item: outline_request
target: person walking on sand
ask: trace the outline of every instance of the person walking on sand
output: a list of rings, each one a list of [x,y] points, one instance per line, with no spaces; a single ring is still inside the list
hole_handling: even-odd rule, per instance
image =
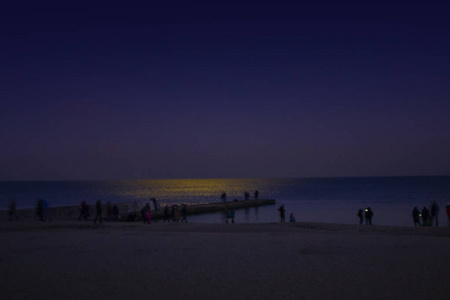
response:
[[[100,199],[99,198],[96,202],[96,216],[94,220],[95,225],[96,224],[98,219],[101,224],[102,222],[102,204]]]
[[[278,210],[279,210],[280,214],[280,221],[281,223],[285,222],[285,211],[284,204],[282,204]]]
[[[360,221],[360,223],[358,224],[362,225],[364,220],[364,216],[363,211],[362,209],[359,209],[357,215],[359,217]]]
[[[420,213],[417,207],[418,206],[414,207],[412,214],[413,218],[414,224],[415,227],[420,226],[421,226],[420,221]]]
[[[439,220],[438,222],[439,206],[436,201],[433,201],[432,205],[431,206],[431,226],[433,226],[433,221],[435,224],[435,226],[438,226]]]
[[[372,221],[373,213],[372,209],[369,207],[365,209],[365,213],[366,225],[372,225]]]

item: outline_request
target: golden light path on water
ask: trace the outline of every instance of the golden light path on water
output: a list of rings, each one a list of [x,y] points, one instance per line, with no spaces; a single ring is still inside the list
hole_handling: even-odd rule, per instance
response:
[[[153,197],[162,203],[185,203],[190,204],[212,202],[216,202],[220,201],[220,196],[224,191],[227,195],[227,200],[244,199],[244,193],[247,192],[253,197],[255,190],[262,192],[268,190],[267,184],[264,184],[264,180],[258,179],[158,179],[156,180],[146,180],[120,181],[121,189],[115,189],[115,195],[123,199],[137,199],[145,201]]]

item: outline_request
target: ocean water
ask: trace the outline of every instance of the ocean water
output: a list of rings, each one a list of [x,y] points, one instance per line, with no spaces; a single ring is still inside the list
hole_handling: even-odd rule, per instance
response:
[[[178,179],[156,180],[102,181],[82,181],[0,182],[0,208],[6,209],[10,198],[16,198],[17,208],[33,208],[38,198],[45,198],[51,206],[78,205],[84,200],[93,205],[98,198],[105,203],[109,201],[113,203],[136,202],[143,206],[151,197],[155,197],[161,205],[186,203],[190,204],[218,202],[223,191],[227,194],[227,201],[244,198],[244,192],[249,192],[252,199],[255,190],[259,190],[259,199],[277,199],[277,205],[236,211],[236,222],[242,223],[275,222],[279,221],[278,210],[279,205],[284,204],[287,218],[292,212],[298,221],[356,224],[360,221],[356,215],[359,208],[371,207],[374,212],[373,223],[381,225],[412,226],[411,210],[417,205],[421,210],[424,206],[430,207],[432,201],[436,201],[440,207],[440,223],[447,224],[445,205],[450,203],[450,176],[431,176],[429,177],[366,177],[344,178],[300,178],[256,179]],[[223,222],[223,215],[219,213],[205,215],[189,216],[189,222],[214,223]]]

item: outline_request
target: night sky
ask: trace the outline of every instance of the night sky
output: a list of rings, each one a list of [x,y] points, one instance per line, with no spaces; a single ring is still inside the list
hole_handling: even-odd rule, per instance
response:
[[[313,1],[272,2],[164,1],[135,4],[131,1],[111,2],[107,4],[62,2],[47,4],[37,1],[33,4],[3,4],[0,13],[0,102],[0,180],[73,180],[96,179],[285,177],[384,176],[450,175],[450,6],[444,2],[422,1],[355,1],[335,2]]]

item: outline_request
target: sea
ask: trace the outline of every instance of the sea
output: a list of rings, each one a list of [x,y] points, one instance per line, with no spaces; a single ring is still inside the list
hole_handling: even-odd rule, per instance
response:
[[[162,179],[106,181],[15,181],[0,182],[0,208],[6,210],[11,197],[16,199],[17,208],[33,208],[39,198],[46,199],[51,206],[77,206],[84,200],[93,205],[97,199],[102,199],[103,203],[116,203],[133,202],[142,207],[152,197],[157,199],[159,205],[212,203],[221,201],[221,193],[227,193],[226,201],[243,200],[245,191],[250,194],[250,199],[254,199],[254,193],[258,189],[260,199],[276,199],[275,205],[240,210],[236,211],[236,223],[266,223],[279,222],[279,206],[284,204],[287,219],[292,212],[297,222],[317,222],[347,224],[359,224],[357,210],[371,207],[374,213],[373,225],[413,226],[412,211],[416,205],[421,211],[424,206],[430,208],[432,202],[436,201],[440,207],[439,218],[442,224],[447,223],[445,208],[450,202],[450,176],[419,176],[417,177],[368,177],[324,178],[270,178],[248,179]],[[212,213],[210,214],[189,216],[188,221],[195,223],[220,223],[225,221],[222,213]]]

